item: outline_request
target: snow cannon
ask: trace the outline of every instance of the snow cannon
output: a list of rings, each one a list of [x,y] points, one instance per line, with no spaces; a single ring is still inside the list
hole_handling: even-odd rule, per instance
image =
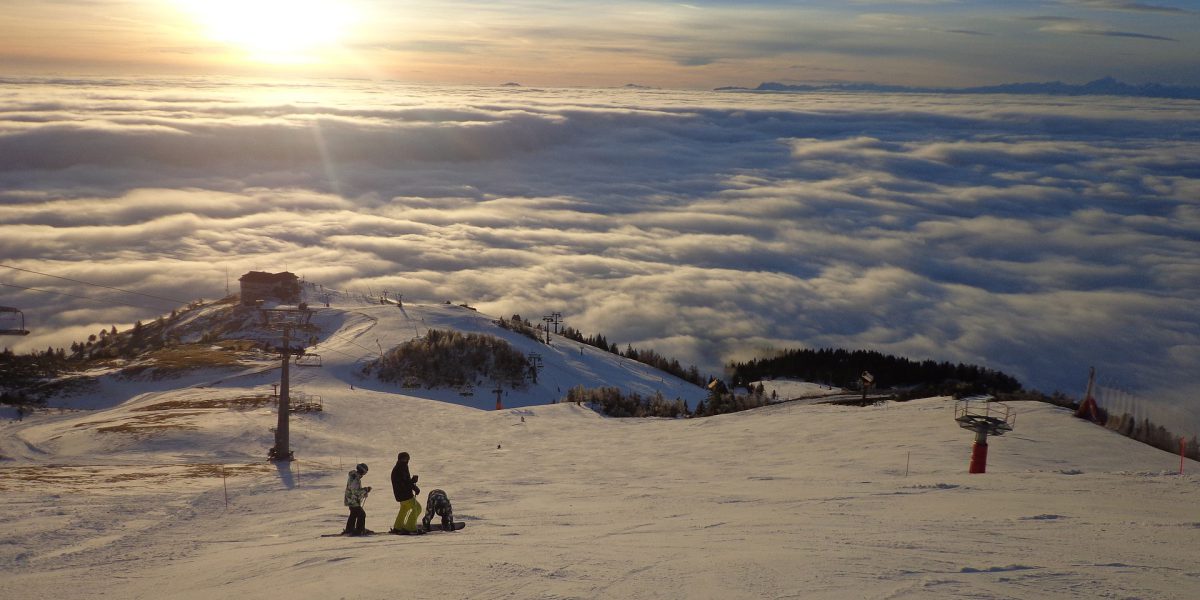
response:
[[[955,403],[955,419],[962,428],[972,430],[976,434],[969,466],[969,474],[986,473],[986,465],[988,448],[987,435],[998,436],[1014,429],[1016,412],[1003,403],[993,402],[993,396],[984,395],[970,397],[959,400]]]

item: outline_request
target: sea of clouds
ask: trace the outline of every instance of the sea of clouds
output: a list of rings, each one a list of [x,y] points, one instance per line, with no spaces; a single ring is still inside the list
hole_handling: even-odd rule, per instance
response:
[[[416,302],[466,302],[494,315],[563,313],[567,325],[621,344],[650,348],[717,375],[727,363],[790,347],[868,348],[909,357],[981,364],[1015,375],[1029,388],[1081,395],[1092,365],[1104,382],[1178,411],[1159,419],[1195,419],[1200,364],[1200,101],[1101,97],[888,95],[450,87],[427,87],[363,81],[259,82],[224,80],[0,79],[0,264],[145,293],[141,296],[0,267],[0,305],[22,307],[34,334],[1,342],[17,350],[67,345],[105,327],[152,319],[174,307],[170,301],[220,297],[246,270],[289,271],[330,288],[398,294]]]

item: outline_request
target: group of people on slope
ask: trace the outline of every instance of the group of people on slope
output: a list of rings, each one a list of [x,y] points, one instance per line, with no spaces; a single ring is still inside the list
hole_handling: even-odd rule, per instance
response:
[[[421,507],[415,496],[421,492],[416,484],[418,477],[410,474],[409,465],[410,455],[406,452],[400,452],[391,473],[392,487],[396,501],[401,503],[395,522],[389,533],[398,534],[422,534],[430,530],[432,518],[435,514],[441,518],[442,530],[455,531],[452,507],[444,490],[436,489],[429,492],[425,514],[420,527],[416,526]],[[372,488],[362,486],[362,478],[368,471],[368,465],[360,462],[354,470],[349,472],[344,495],[344,504],[351,509],[343,535],[359,535],[375,533],[365,528],[366,515],[363,504]]]

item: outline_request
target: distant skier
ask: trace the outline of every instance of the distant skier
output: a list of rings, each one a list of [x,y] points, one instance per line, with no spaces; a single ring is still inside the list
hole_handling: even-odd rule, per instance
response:
[[[359,463],[354,470],[349,472],[344,495],[344,504],[349,507],[350,513],[343,534],[354,536],[375,533],[365,528],[365,520],[366,516],[363,504],[372,487],[362,487],[361,480],[368,470],[368,466],[364,463]]]
[[[455,531],[452,506],[445,492],[440,489],[434,489],[428,494],[425,514],[422,523],[421,531],[430,531],[432,518],[435,514],[441,517],[441,528],[445,531],[451,532]]]
[[[401,505],[394,524],[389,533],[400,534],[412,534],[425,533],[417,528],[417,520],[422,508],[414,497],[421,492],[416,484],[418,477],[410,475],[409,466],[410,455],[406,452],[400,452],[391,474],[392,485],[395,498]]]

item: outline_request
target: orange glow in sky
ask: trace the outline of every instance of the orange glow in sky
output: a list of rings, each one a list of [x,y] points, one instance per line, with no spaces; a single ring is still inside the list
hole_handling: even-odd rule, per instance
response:
[[[629,0],[621,2],[420,2],[404,0],[98,0],[78,1],[8,0],[0,28],[0,62],[6,75],[56,73],[369,77],[412,82],[488,84],[511,81],[540,86],[616,87],[631,83],[648,86],[706,89],[722,86],[754,86],[763,82],[860,82],[943,87],[1053,81],[1083,82],[1110,76],[1126,82],[1200,86],[1200,14],[1184,0],[1158,0],[1154,2],[1079,1],[992,3],[937,0],[779,2],[771,0],[688,3]]]
[[[255,1],[221,0],[178,0],[185,12],[193,18],[206,37],[215,42],[227,45],[248,60],[279,64],[298,64],[323,62],[326,54],[336,50],[338,44],[357,16],[347,3],[340,3],[327,0],[259,0]]]

